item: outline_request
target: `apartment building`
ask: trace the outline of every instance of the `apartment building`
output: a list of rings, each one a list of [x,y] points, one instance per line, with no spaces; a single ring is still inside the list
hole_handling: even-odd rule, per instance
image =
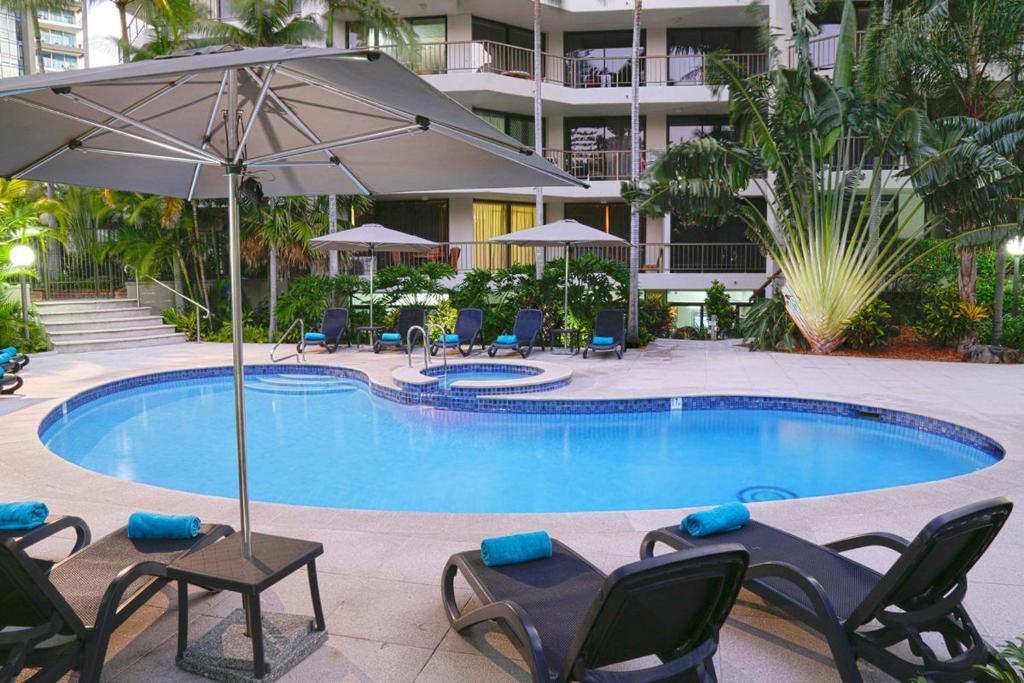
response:
[[[87,40],[87,14],[85,0],[69,2],[63,9],[42,9],[37,12],[45,71],[58,71],[88,67]],[[0,79],[40,72],[31,18],[26,14],[0,9]]]

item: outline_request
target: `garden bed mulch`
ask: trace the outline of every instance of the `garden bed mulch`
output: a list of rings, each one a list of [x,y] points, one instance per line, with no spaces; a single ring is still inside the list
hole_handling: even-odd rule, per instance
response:
[[[921,340],[920,336],[905,327],[898,335],[890,339],[885,347],[870,351],[862,351],[844,348],[834,351],[831,355],[874,358],[953,362],[961,362],[961,358],[955,347],[947,348],[936,348]]]

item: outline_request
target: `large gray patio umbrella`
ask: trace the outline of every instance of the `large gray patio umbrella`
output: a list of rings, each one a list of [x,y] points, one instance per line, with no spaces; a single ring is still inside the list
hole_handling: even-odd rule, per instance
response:
[[[570,218],[491,238],[493,242],[529,247],[563,246],[565,250],[564,301],[564,327],[568,329],[568,308],[569,252],[571,247],[600,247],[630,245],[627,241],[598,229],[582,224]]]
[[[265,195],[373,194],[440,190],[582,184],[504,135],[391,59],[375,51],[288,47],[244,49],[209,48],[174,57],[99,68],[52,73],[0,81],[0,176],[116,189],[187,198],[227,198],[230,253],[234,380],[239,489],[244,554],[251,556],[245,440],[238,193],[243,179],[259,182]]]
[[[415,252],[425,252],[440,246],[439,244],[419,237],[391,229],[378,224],[365,224],[359,227],[341,231],[312,239],[310,245],[314,251],[346,251],[351,252],[368,251],[370,255],[370,326],[373,327],[375,261],[376,251]]]

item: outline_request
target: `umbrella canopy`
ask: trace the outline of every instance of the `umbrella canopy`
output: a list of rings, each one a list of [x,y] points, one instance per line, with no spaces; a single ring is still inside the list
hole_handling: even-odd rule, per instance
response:
[[[387,56],[371,50],[348,50],[297,47],[212,48],[166,58],[99,68],[44,74],[0,81],[0,173],[1,177],[93,186],[187,198],[227,197],[230,261],[236,437],[243,555],[251,557],[244,409],[241,280],[238,192],[243,178],[258,181],[264,195],[371,194],[414,191],[583,184],[490,126]]]
[[[628,246],[629,242],[605,232],[570,219],[566,219],[491,238],[495,242],[530,247],[542,247],[560,245],[565,247],[565,265],[563,289],[564,293],[564,328],[569,328],[568,313],[569,251],[572,246],[592,247],[613,246]]]
[[[439,244],[416,236],[404,233],[376,224],[366,224],[362,226],[326,235],[310,241],[311,248],[316,251],[370,251],[370,327],[374,326],[374,285],[375,255],[376,251],[425,252],[440,246]]]

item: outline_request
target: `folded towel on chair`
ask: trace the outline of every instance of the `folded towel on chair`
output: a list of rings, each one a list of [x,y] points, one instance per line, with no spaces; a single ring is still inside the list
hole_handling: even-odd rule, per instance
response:
[[[13,355],[4,351],[0,351],[0,363],[7,363],[12,361],[14,357]]]
[[[688,515],[681,522],[680,529],[696,537],[700,537],[737,530],[750,520],[749,510],[742,503],[734,502]]]
[[[615,341],[613,337],[603,337],[595,336],[592,340],[592,344],[598,346],[609,346],[614,345]]]
[[[133,512],[129,518],[128,527],[128,535],[130,539],[159,539],[163,540],[195,538],[200,533],[200,519],[194,515],[172,515],[148,512]]]
[[[543,531],[532,532],[485,539],[481,544],[481,556],[486,566],[497,566],[525,562],[538,559],[550,558],[552,554],[552,544],[549,535]]]
[[[447,344],[458,344],[460,341],[460,336],[457,334],[444,334],[444,342]]]
[[[401,334],[397,333],[381,333],[381,340],[391,342],[400,342],[402,339]]]
[[[13,530],[34,528],[43,524],[49,514],[47,506],[43,502],[33,501],[20,501],[0,504],[0,530]]]
[[[308,332],[304,334],[304,341],[318,342],[326,340],[326,335],[322,333],[318,332]]]
[[[18,355],[17,347],[10,346],[0,350],[0,352],[6,353],[12,357]]]
[[[496,340],[498,344],[515,344],[518,342],[518,338],[514,335],[499,335]]]

